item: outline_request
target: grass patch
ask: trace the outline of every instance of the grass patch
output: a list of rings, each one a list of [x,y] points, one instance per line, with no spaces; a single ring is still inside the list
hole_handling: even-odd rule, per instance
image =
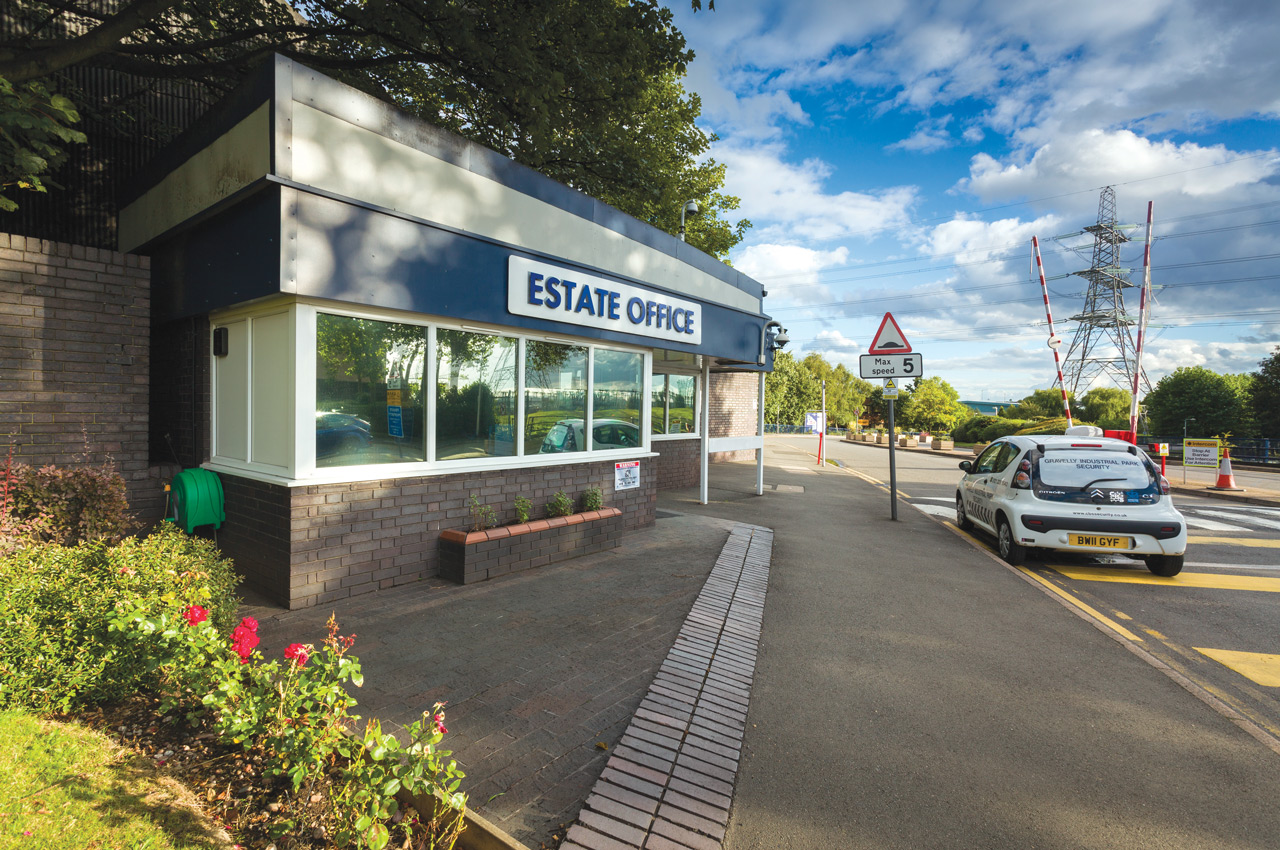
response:
[[[0,711],[0,762],[6,766],[0,774],[0,849],[82,850],[87,847],[119,848],[123,850],[180,850],[188,848],[231,848],[227,836],[204,821],[189,791],[173,780],[158,775],[147,761],[93,730],[42,718],[19,711]]]

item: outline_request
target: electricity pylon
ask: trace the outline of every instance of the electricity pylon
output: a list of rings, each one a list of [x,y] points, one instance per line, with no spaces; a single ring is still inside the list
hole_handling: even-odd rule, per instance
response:
[[[1076,273],[1088,281],[1083,310],[1069,319],[1078,325],[1065,359],[1064,380],[1068,391],[1079,395],[1098,384],[1100,378],[1110,379],[1115,385],[1126,390],[1132,388],[1134,372],[1140,367],[1131,329],[1137,324],[1137,318],[1126,312],[1123,293],[1134,285],[1128,278],[1128,270],[1119,265],[1119,246],[1129,241],[1123,226],[1117,225],[1114,187],[1106,186],[1101,192],[1097,224],[1084,228],[1095,237],[1090,269]],[[1139,378],[1143,394],[1151,389],[1144,369]]]

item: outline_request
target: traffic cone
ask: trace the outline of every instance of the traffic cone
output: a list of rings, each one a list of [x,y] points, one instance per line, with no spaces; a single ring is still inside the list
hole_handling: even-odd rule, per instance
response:
[[[1218,472],[1217,483],[1209,489],[1220,491],[1244,491],[1244,488],[1238,487],[1234,479],[1229,454],[1229,450],[1224,449],[1220,463]]]

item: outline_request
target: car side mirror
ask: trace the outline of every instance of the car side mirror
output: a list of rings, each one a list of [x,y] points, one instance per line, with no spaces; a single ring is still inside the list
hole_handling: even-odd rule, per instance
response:
[[[971,472],[972,468],[972,463],[968,460],[964,460],[959,463],[959,468],[967,473]]]

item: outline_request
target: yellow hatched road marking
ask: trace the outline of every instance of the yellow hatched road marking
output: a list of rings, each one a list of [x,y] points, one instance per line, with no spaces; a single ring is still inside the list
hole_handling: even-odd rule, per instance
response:
[[[1280,655],[1214,649],[1195,647],[1196,650],[1262,686],[1271,687],[1280,687]]]
[[[1186,588],[1280,592],[1280,578],[1218,574],[1193,573],[1183,572],[1174,577],[1164,578],[1135,570],[1077,567],[1051,566],[1055,571],[1072,580],[1141,584],[1165,585]]]
[[[1274,539],[1263,539],[1228,537],[1214,537],[1188,536],[1188,544],[1213,544],[1237,546],[1256,548],[1280,548],[1280,540]]]

